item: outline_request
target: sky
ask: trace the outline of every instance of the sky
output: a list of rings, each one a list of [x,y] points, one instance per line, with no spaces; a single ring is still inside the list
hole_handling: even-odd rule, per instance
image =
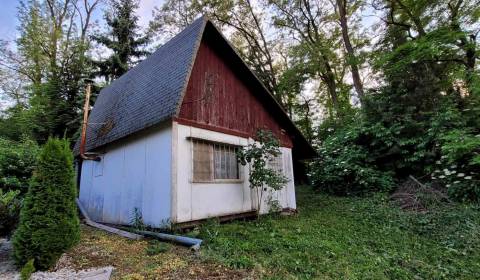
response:
[[[17,7],[19,0],[0,0],[0,39],[11,41],[11,40],[15,39],[17,21],[16,18]]]
[[[17,7],[19,4],[19,0],[0,0],[0,40],[12,41],[16,38],[17,32],[16,28],[18,21],[16,17],[17,11]],[[140,4],[137,13],[139,17],[139,25],[144,27],[148,25],[148,23],[152,17],[152,11],[155,6],[161,6],[164,1],[162,0],[140,0]],[[103,11],[100,9],[96,11],[95,18],[96,19],[102,20],[103,16]]]

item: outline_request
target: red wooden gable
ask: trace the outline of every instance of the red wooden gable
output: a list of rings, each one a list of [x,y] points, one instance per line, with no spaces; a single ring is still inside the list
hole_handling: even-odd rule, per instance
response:
[[[203,38],[200,45],[177,120],[180,123],[243,137],[254,137],[258,129],[267,129],[272,131],[280,140],[282,146],[293,147],[292,139],[285,129],[269,110],[268,103],[261,99],[249,83],[248,76],[239,72],[222,51],[221,47],[217,46],[214,40]]]

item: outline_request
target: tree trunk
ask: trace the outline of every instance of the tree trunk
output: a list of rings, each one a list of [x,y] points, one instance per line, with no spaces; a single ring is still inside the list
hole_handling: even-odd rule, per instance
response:
[[[352,77],[354,86],[360,100],[361,102],[364,95],[364,91],[362,82],[360,76],[355,53],[349,37],[346,4],[347,4],[345,0],[336,0],[339,13],[339,18],[342,34],[344,45],[347,52],[347,57],[348,55],[347,62],[351,69]]]
[[[335,113],[335,114],[339,115],[340,113],[340,109],[337,92],[336,89],[337,89],[337,85],[335,79],[335,75],[329,63],[325,61],[326,74],[322,75],[323,79],[327,86],[327,88],[332,104],[333,109]]]

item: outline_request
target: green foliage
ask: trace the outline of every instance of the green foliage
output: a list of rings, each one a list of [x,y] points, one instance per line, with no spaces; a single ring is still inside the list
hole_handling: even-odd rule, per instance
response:
[[[29,280],[31,276],[35,271],[34,263],[34,259],[30,259],[22,268],[20,272],[20,279],[23,280]]]
[[[220,224],[218,219],[212,218],[214,219],[207,219],[200,227],[199,234],[198,232],[198,237],[202,238],[203,239],[207,242],[208,242],[214,239],[218,236],[220,228]]]
[[[133,216],[131,220],[131,224],[134,229],[139,230],[146,230],[147,226],[145,225],[141,211],[139,208],[135,207],[133,212]]]
[[[393,180],[390,173],[382,171],[376,166],[375,157],[372,157],[370,146],[361,143],[370,137],[368,130],[361,121],[356,124],[352,124],[344,128],[337,128],[335,132],[324,140],[319,150],[319,157],[310,165],[310,179],[315,186],[326,193],[341,195],[363,194],[376,191],[388,191],[392,189],[393,185]],[[332,128],[329,130],[332,132],[336,129]]]
[[[12,231],[14,230],[18,222],[20,212],[21,204],[21,200],[19,199],[19,195],[20,191],[16,190],[17,191],[8,191],[4,194],[1,188],[0,191],[0,236],[9,236]]]
[[[19,190],[23,193],[27,192],[28,182],[32,174],[36,164],[36,159],[39,149],[37,145],[34,141],[24,138],[22,141],[18,142],[0,138],[0,190]]]
[[[14,257],[18,265],[24,265],[28,260],[33,259],[35,268],[40,269],[48,269],[53,265],[63,252],[75,244],[79,239],[79,221],[75,202],[76,194],[76,187],[74,181],[73,156],[68,146],[68,140],[49,139],[40,152],[37,165],[21,210],[19,226],[13,237]]]
[[[242,149],[239,149],[237,154],[239,162],[244,166],[248,164],[249,170],[249,178],[250,188],[256,190],[257,194],[257,211],[260,211],[264,193],[267,191],[267,187],[273,190],[281,190],[288,181],[288,180],[285,176],[269,166],[268,163],[281,154],[279,147],[279,140],[275,137],[271,131],[259,130],[257,133],[257,138],[255,142]]]
[[[454,199],[462,201],[480,201],[480,134],[475,134],[471,131],[464,129],[455,129],[444,134],[440,139],[440,149],[442,156],[436,163],[435,168],[432,173],[432,179],[441,183],[447,187],[448,194]]]
[[[383,91],[364,99],[364,108],[352,120],[338,121],[325,121],[319,131],[320,139],[324,137],[319,149],[320,157],[312,164],[311,175],[314,184],[327,192],[341,195],[391,190],[393,179],[402,180],[409,175],[424,177],[436,170],[434,178],[444,186],[449,187],[449,193],[452,198],[463,200],[476,200],[478,196],[476,173],[480,170],[475,163],[478,158],[478,129],[473,125],[476,111],[469,108],[463,109],[454,98],[447,96],[438,97],[433,106],[418,102],[412,93],[386,87]],[[455,172],[471,180],[453,180],[453,176],[447,176],[452,165],[457,168]]]
[[[260,278],[271,279],[475,279],[480,272],[480,268],[477,264],[480,257],[480,237],[478,233],[480,226],[480,216],[478,207],[458,205],[423,213],[403,211],[392,205],[388,198],[382,194],[362,198],[338,197],[319,194],[309,187],[297,187],[298,215],[289,217],[275,216],[266,216],[254,221],[239,221],[221,225],[211,225],[208,230],[217,232],[211,239],[206,235],[202,236],[205,240],[201,254],[208,259],[216,260],[234,268],[251,268],[260,273]]]
[[[142,36],[139,34],[138,17],[135,12],[139,5],[139,0],[111,0],[110,4],[111,11],[105,13],[105,19],[109,29],[107,34],[95,35],[92,38],[99,43],[112,50],[113,54],[105,60],[94,62],[99,69],[99,75],[104,77],[108,82],[119,77],[126,72],[130,67],[137,62],[132,60],[147,55],[147,51],[140,49],[149,42],[149,35]]]
[[[163,253],[167,252],[171,247],[171,245],[167,243],[158,241],[156,240],[152,240],[148,242],[150,243],[149,244],[145,251],[148,256],[154,256]]]
[[[18,140],[18,134],[27,134],[35,139],[39,143],[45,143],[50,135],[72,137],[78,129],[80,122],[81,102],[83,90],[83,79],[90,75],[91,68],[86,58],[87,51],[90,45],[88,41],[92,13],[98,3],[75,3],[71,1],[64,2],[56,0],[48,1],[28,0],[30,1],[19,1],[18,10],[19,23],[18,28],[19,35],[16,41],[16,50],[8,52],[2,57],[5,67],[15,69],[21,82],[13,95],[21,94],[27,97],[24,103],[14,99],[16,109],[11,111],[0,126],[2,133],[11,139]]]

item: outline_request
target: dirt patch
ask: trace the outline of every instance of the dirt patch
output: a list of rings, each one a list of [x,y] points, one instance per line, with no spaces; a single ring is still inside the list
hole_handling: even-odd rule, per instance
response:
[[[56,269],[68,268],[77,270],[95,267],[101,267],[112,266],[115,268],[112,279],[220,279],[254,279],[253,271],[237,270],[233,270],[218,264],[202,260],[202,258],[187,248],[171,245],[163,252],[153,255],[149,254],[147,249],[149,245],[149,240],[135,241],[94,229],[87,226],[82,226],[82,237],[79,244],[67,252],[57,264]]]

